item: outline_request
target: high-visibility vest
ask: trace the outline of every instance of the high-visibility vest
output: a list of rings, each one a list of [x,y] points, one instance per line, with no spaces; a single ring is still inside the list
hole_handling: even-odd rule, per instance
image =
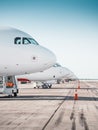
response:
[[[8,82],[7,81],[6,86],[11,87],[13,87],[14,84],[12,82]]]

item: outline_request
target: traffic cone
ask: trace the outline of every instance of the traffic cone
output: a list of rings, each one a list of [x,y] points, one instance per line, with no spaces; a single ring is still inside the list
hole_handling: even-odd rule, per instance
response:
[[[74,100],[78,100],[78,97],[77,90],[75,90],[74,99]]]
[[[78,89],[80,89],[80,82],[78,80]]]
[[[80,85],[78,85],[78,89],[80,89]]]

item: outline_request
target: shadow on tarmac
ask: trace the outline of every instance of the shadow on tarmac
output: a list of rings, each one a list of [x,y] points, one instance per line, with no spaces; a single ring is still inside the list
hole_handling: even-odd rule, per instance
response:
[[[42,90],[40,89],[44,90],[48,90],[46,89],[50,90],[53,89],[51,90],[55,89],[53,90],[58,89],[66,89],[64,90],[69,89],[74,89],[72,90],[77,89],[79,88],[75,87],[71,87],[73,88],[67,87],[61,87],[63,88],[58,87],[55,87],[51,88],[43,88],[45,89],[41,88],[36,88],[34,89],[36,90],[40,90],[38,89]],[[98,90],[98,88],[90,87],[83,87],[79,89],[85,89],[83,90],[87,89],[88,90],[92,90],[92,89],[94,90]],[[33,89],[35,88],[20,88],[18,88],[22,90],[23,89]]]
[[[0,97],[0,101],[5,101],[3,100],[7,101],[6,100],[10,101],[17,100],[74,100],[74,96],[58,96],[60,95],[56,96],[48,95],[49,96],[45,95],[38,95],[34,96],[30,95],[31,96],[27,95],[24,95],[26,96],[22,96],[12,97],[4,96]],[[98,97],[83,97],[79,96],[77,101],[98,101]]]

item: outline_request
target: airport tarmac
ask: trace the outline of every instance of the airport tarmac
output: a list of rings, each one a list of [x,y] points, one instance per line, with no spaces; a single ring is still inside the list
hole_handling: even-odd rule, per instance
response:
[[[20,89],[20,91],[18,95],[18,97],[15,97],[9,98],[5,96],[0,96],[0,130],[98,130],[98,81],[93,82],[89,82],[85,81],[80,83],[80,89],[78,88],[78,84],[75,82],[69,82],[71,83],[53,85],[53,89],[33,89],[32,84],[24,85],[19,85]],[[78,100],[74,100],[75,95],[77,92],[78,98]]]

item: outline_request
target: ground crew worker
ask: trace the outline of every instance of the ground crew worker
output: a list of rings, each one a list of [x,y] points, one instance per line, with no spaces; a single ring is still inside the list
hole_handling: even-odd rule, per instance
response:
[[[13,87],[14,84],[11,82],[7,82],[6,85],[8,87]]]
[[[14,86],[13,82],[10,81],[10,77],[9,76],[8,81],[6,84],[7,87],[13,87]]]

